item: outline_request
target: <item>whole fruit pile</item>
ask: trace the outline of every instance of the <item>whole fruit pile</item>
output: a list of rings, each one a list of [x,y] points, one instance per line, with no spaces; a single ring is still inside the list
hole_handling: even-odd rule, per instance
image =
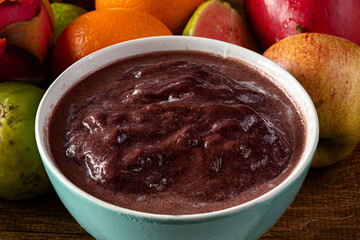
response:
[[[360,141],[360,78],[360,29],[356,23],[360,21],[360,0],[348,0],[338,4],[337,0],[302,1],[290,0],[131,0],[96,0],[85,9],[75,4],[82,1],[53,2],[46,0],[1,0],[0,6],[0,198],[19,199],[35,196],[49,189],[49,182],[44,171],[36,146],[34,134],[34,124],[37,107],[44,91],[54,79],[73,63],[93,52],[113,44],[138,38],[165,35],[183,35],[216,39],[238,45],[257,52],[277,63],[291,73],[306,89],[314,102],[318,113],[320,125],[320,141],[312,166],[321,167],[329,165],[344,159],[350,154]]]

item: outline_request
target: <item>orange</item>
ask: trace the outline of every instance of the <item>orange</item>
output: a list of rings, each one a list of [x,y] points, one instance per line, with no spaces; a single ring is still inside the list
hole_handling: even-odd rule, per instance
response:
[[[188,20],[189,20],[193,13],[200,4],[204,2],[204,0],[95,0],[95,7],[97,10],[100,9],[112,8],[116,7],[132,9],[144,12],[150,14],[159,19],[171,30],[173,34],[181,34]]]
[[[146,37],[165,35],[172,35],[171,31],[159,20],[152,16],[135,10],[117,8],[119,9],[108,9],[91,11],[80,16],[67,26],[59,36],[56,42],[52,53],[51,62],[51,72],[54,78],[72,64],[83,57],[95,51],[111,45],[129,40]]]

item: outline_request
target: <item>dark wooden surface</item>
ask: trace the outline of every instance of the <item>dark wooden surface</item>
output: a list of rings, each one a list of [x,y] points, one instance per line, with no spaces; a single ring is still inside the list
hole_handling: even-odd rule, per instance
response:
[[[329,167],[318,169],[311,169],[301,189],[294,202],[273,228],[261,238],[265,240],[276,239],[324,239],[328,240],[337,239],[360,239],[360,144],[353,153],[345,160]],[[0,200],[0,239],[16,240],[21,239],[33,240],[54,239],[77,239],[84,240],[92,239],[71,216],[62,204],[53,190],[46,194],[36,198],[23,201],[15,201]],[[89,10],[93,9],[94,3],[89,0],[68,1],[75,3]]]

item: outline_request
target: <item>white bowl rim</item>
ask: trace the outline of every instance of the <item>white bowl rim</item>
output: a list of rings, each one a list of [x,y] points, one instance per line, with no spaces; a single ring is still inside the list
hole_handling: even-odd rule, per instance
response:
[[[39,105],[36,117],[35,128],[35,133],[37,145],[44,164],[56,177],[63,184],[69,189],[84,198],[106,209],[122,214],[135,217],[140,217],[144,219],[164,221],[197,221],[211,219],[233,214],[256,204],[270,199],[290,185],[310,164],[312,158],[317,146],[319,133],[319,126],[317,114],[311,98],[301,85],[292,75],[275,63],[259,54],[250,50],[232,44],[217,40],[207,38],[183,36],[159,36],[157,37],[150,37],[137,39],[115,44],[92,53],[81,59],[72,65],[61,74],[57,78],[49,87],[43,97]],[[210,44],[227,49],[230,47],[239,49],[242,53],[251,55],[265,64],[277,70],[281,76],[286,77],[303,96],[304,100],[310,109],[309,112],[313,125],[306,127],[311,129],[307,129],[307,146],[302,156],[297,165],[289,175],[278,186],[258,197],[242,204],[232,207],[212,212],[204,213],[180,215],[155,214],[133,210],[114,205],[97,198],[89,194],[75,185],[62,174],[51,159],[50,155],[47,151],[40,133],[45,127],[41,126],[40,117],[43,114],[42,109],[54,88],[55,85],[63,79],[65,75],[94,58],[98,55],[106,54],[117,48],[124,48],[144,43],[150,41],[155,43],[168,42],[172,42],[184,44],[186,43],[197,42],[201,44]],[[182,50],[194,50],[186,47]],[[255,66],[258,62],[249,62]],[[223,55],[226,57],[226,50]],[[156,52],[162,50],[154,50]]]

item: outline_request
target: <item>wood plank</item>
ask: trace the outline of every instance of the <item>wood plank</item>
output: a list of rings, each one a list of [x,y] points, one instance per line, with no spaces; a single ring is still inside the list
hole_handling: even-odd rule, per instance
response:
[[[82,240],[92,240],[94,239],[90,236],[86,234],[60,234],[62,233],[57,234],[49,233],[29,232],[0,232],[0,239],[13,240],[50,240],[48,239],[55,240],[67,240],[71,239]]]
[[[53,189],[49,193],[39,197],[22,201],[14,201],[0,200],[0,232],[34,232],[57,233],[86,234],[85,230],[75,221],[63,205]]]
[[[288,239],[360,239],[360,147],[358,146],[354,153],[344,161],[328,167],[319,169],[310,169],[309,173],[299,193],[294,202],[279,221],[262,239],[277,239],[286,237]]]

